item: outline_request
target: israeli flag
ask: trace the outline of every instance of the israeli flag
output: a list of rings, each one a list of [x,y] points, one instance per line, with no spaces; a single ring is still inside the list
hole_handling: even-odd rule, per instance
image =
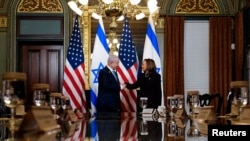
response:
[[[143,55],[143,59],[150,58],[154,60],[156,64],[157,70],[157,71],[161,76],[162,79],[162,70],[161,63],[160,52],[159,50],[157,36],[155,31],[155,27],[153,22],[152,17],[153,16],[149,15],[149,19],[147,27],[146,37],[145,39]],[[161,105],[164,105],[164,101],[163,88],[163,83],[161,83],[162,85],[162,98]]]
[[[91,108],[91,112],[92,116],[95,116],[97,111],[96,108],[98,93],[98,77],[99,71],[107,65],[107,62],[109,54],[109,48],[107,43],[106,36],[105,32],[102,18],[100,18],[98,23],[97,28],[94,46],[93,49],[91,66],[90,73],[90,90]]]

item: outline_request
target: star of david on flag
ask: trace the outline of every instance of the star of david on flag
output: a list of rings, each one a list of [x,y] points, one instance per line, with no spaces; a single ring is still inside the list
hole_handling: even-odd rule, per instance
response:
[[[102,69],[107,63],[108,58],[109,54],[109,50],[108,45],[106,40],[106,36],[103,24],[102,18],[100,18],[98,23],[97,28],[94,46],[93,49],[92,60],[91,64],[90,79],[90,91],[91,109],[91,113],[94,117],[97,111],[96,108],[98,93],[98,76],[100,69]]]

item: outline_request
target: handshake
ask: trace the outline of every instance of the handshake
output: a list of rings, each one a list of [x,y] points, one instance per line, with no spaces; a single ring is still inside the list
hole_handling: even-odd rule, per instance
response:
[[[124,84],[120,84],[121,90],[125,89],[127,84],[123,83]]]

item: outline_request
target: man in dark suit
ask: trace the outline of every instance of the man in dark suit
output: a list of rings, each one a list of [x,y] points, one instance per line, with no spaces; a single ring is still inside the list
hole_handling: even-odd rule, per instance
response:
[[[98,78],[99,85],[98,86],[98,90],[97,109],[97,113],[104,112],[119,112],[121,111],[120,98],[120,90],[125,86],[121,85],[120,85],[117,73],[116,72],[116,68],[118,67],[119,63],[120,60],[119,60],[118,56],[112,55],[110,55],[108,59],[107,64],[102,70],[100,70]]]

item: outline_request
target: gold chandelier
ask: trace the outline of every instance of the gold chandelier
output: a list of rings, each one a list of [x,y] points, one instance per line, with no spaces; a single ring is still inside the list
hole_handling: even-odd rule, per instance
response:
[[[140,20],[144,18],[145,17],[145,13],[140,10],[143,7],[139,5],[141,2],[141,0],[98,0],[97,8],[95,10],[92,14],[92,17],[97,19],[101,16],[102,17],[113,17],[117,18],[118,21],[122,21],[123,20],[125,15],[132,18],[133,19]],[[70,0],[68,3],[69,7],[77,14],[81,16],[83,13],[82,7],[83,9],[83,7],[88,5],[88,0]],[[147,7],[149,11],[150,14],[158,12],[159,7],[157,5],[157,0],[147,0]]]
[[[94,10],[91,15],[93,18],[98,19],[102,17],[106,17],[111,18],[110,28],[111,32],[107,35],[108,45],[110,49],[110,53],[112,54],[116,54],[118,50],[119,46],[119,42],[115,31],[118,25],[117,25],[116,21],[120,21],[124,20],[125,16],[132,18],[130,19],[140,20],[144,18],[145,16],[145,11],[150,14],[153,15],[158,15],[159,11],[158,12],[159,8],[157,5],[157,0],[147,0],[147,10],[142,11],[143,7],[139,5],[141,2],[141,0],[98,0],[98,4],[95,6]],[[88,6],[89,1],[87,0],[70,0],[68,3],[69,7],[77,14],[81,16],[83,15],[84,7]]]
[[[118,52],[120,44],[118,40],[117,34],[116,34],[115,30],[111,30],[108,35],[107,42],[108,46],[110,49],[110,54],[118,55]]]

